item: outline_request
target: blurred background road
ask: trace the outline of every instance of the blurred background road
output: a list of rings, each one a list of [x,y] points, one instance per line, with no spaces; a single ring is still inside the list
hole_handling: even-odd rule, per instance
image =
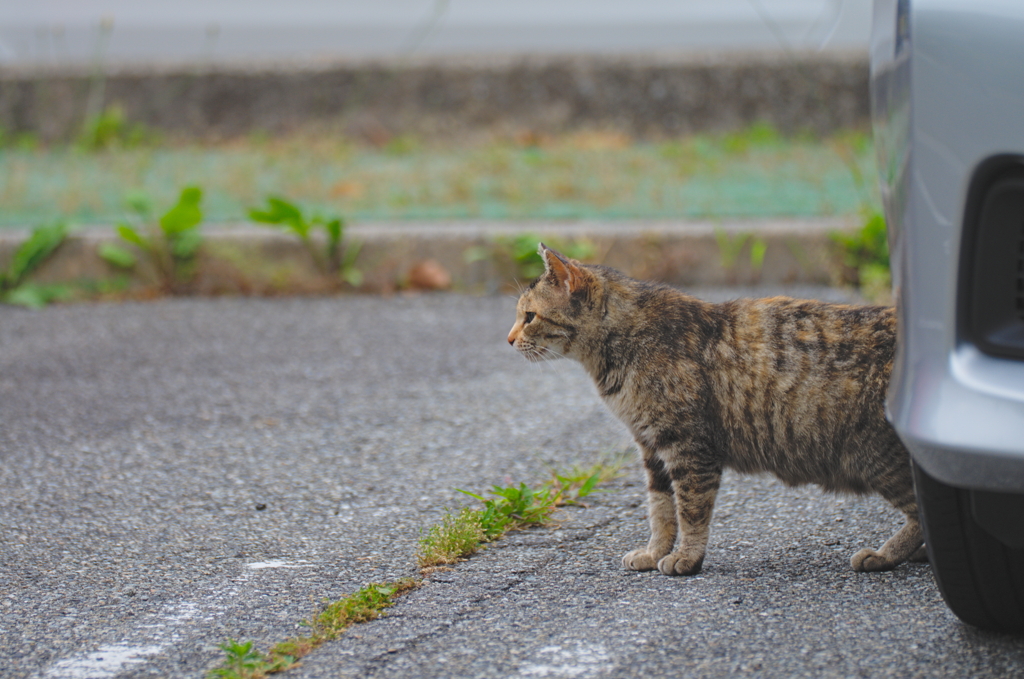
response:
[[[0,64],[88,64],[100,56],[113,63],[212,63],[278,59],[293,60],[468,54],[595,54],[709,50],[866,50],[870,24],[870,0],[563,0],[555,3],[545,0],[387,0],[382,2],[303,0],[284,3],[267,0],[182,0],[178,2],[135,2],[131,0],[44,0],[36,3],[7,2],[0,6]]]

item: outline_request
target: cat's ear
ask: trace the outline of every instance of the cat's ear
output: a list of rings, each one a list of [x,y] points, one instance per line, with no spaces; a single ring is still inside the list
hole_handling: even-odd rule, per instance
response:
[[[544,243],[539,243],[538,252],[545,262],[545,276],[559,287],[565,287],[566,291],[571,294],[580,288],[583,282],[583,276],[579,267],[560,253],[547,247]]]

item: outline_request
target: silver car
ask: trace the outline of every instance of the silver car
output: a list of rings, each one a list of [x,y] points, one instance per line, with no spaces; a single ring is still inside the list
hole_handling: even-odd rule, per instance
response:
[[[942,594],[953,612],[970,624],[993,630],[1024,630],[1024,0],[875,0],[871,55],[872,107],[900,323],[897,358],[887,402],[890,420],[911,453],[929,557]]]

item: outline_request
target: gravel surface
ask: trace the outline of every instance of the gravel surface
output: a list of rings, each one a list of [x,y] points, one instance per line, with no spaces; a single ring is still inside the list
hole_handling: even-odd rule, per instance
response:
[[[545,466],[592,462],[627,449],[629,436],[605,411],[584,373],[570,363],[527,364],[505,346],[514,306],[512,299],[444,295],[384,298],[166,300],[157,303],[55,307],[37,313],[0,306],[0,677],[201,677],[221,659],[217,645],[228,638],[253,639],[262,648],[296,634],[322,598],[338,599],[366,584],[414,574],[418,532],[465,499],[455,488],[482,490],[491,484],[543,480]],[[526,677],[735,676],[1011,676],[1024,674],[1024,641],[969,630],[945,609],[926,565],[910,564],[886,574],[854,574],[847,561],[857,548],[880,545],[901,519],[879,499],[827,496],[813,488],[787,489],[770,479],[727,475],[717,506],[708,558],[702,574],[686,579],[624,572],[617,559],[646,538],[641,471],[633,465],[587,508],[566,509],[556,527],[519,532],[403,597],[383,620],[360,626],[308,656],[293,677]],[[835,295],[833,291],[801,290],[797,295]],[[714,299],[739,293],[708,291]]]

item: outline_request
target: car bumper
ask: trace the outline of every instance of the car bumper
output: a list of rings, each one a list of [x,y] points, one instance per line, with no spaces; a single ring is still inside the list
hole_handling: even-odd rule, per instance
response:
[[[1024,4],[995,0],[876,0],[872,52],[873,113],[890,235],[894,285],[900,314],[898,354],[886,404],[891,422],[917,463],[933,477],[957,488],[1024,493],[1024,360],[985,354],[965,331],[964,292],[971,283],[964,262],[968,258],[973,189],[994,157],[1024,159],[1024,90],[1019,69],[1024,60]]]

